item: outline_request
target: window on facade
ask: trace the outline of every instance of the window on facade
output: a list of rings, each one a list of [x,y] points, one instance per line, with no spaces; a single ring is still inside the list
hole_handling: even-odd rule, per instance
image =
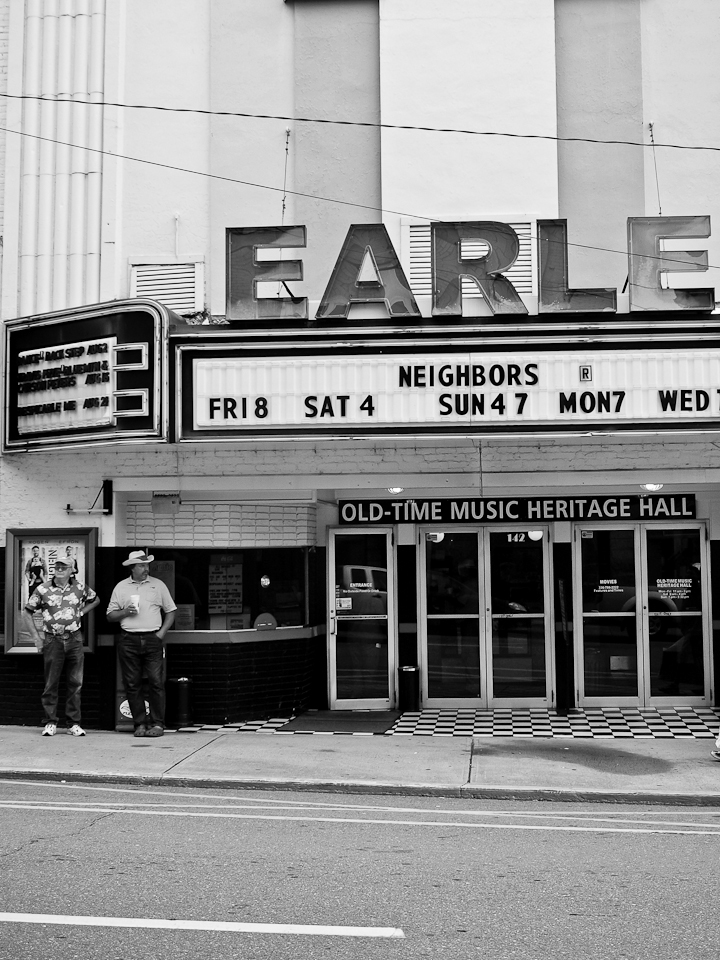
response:
[[[278,627],[307,625],[306,587],[308,556],[308,548],[228,549],[173,549],[143,545],[155,557],[149,573],[167,584],[178,608],[173,630],[229,630],[252,629],[259,617],[265,621],[273,617]],[[129,575],[129,570],[121,565],[128,555],[129,548],[113,548],[113,564],[101,564],[107,600],[115,583]],[[110,566],[114,567],[114,580],[108,576]]]

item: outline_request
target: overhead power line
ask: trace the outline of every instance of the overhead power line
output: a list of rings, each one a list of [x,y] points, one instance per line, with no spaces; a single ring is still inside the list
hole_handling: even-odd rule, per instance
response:
[[[286,122],[347,126],[368,128],[458,134],[473,136],[544,140],[558,142],[634,146],[645,148],[662,148],[678,150],[720,152],[720,146],[682,144],[657,142],[653,144],[640,141],[578,137],[563,137],[554,135],[457,128],[449,128],[406,124],[394,124],[365,121],[279,115],[234,111],[224,111],[185,107],[175,107],[147,104],[132,104],[101,100],[80,100],[70,97],[46,97],[37,95],[0,93],[1,97],[19,100],[29,100],[56,103],[69,103],[77,105],[98,106],[137,110],[152,110],[165,112],[194,114],[210,116],[276,120]]]
[[[83,150],[116,159],[129,161],[206,178],[294,196],[366,210],[371,210],[376,213],[388,213],[403,217],[427,221],[428,223],[441,222],[438,218],[395,210],[390,208],[339,199],[255,182],[161,162],[114,152],[95,147],[76,144],[6,127],[0,127],[0,131],[72,148]],[[617,250],[596,245],[575,243],[568,241],[567,245],[572,247],[616,254],[624,257],[633,256],[626,250]],[[684,267],[688,264],[683,260],[676,260],[666,255],[658,257],[643,253],[643,258],[661,260],[665,263],[678,263]],[[720,265],[709,264],[707,269],[720,269]]]

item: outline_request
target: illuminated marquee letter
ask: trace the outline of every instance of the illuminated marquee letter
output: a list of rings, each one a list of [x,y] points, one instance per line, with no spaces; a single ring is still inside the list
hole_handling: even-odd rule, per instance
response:
[[[617,291],[613,288],[569,289],[568,281],[567,221],[563,219],[537,221],[538,241],[538,261],[539,313],[555,313],[567,311],[578,312],[615,312],[617,304]]]
[[[391,318],[420,318],[420,312],[385,226],[381,224],[352,224],[350,228],[317,312],[316,319],[347,318],[351,304],[384,303]]]
[[[475,282],[494,314],[527,314],[527,309],[511,282],[501,274],[511,268],[519,255],[519,237],[509,225],[498,222],[449,222],[431,224],[432,277],[433,295],[432,316],[462,316],[462,278],[466,277]],[[487,254],[478,258],[463,257],[461,246],[464,241],[483,241],[489,248]]]
[[[715,288],[674,289],[669,287],[667,274],[677,272],[701,272],[708,270],[708,255],[706,250],[679,251],[662,249],[661,242],[666,239],[689,238],[706,238],[710,236],[710,216],[682,217],[628,218],[628,237],[630,304],[631,310],[714,310]]]
[[[228,320],[250,320],[270,318],[304,319],[308,317],[307,299],[303,297],[257,297],[257,286],[258,282],[276,282],[282,285],[287,281],[303,280],[303,266],[301,260],[257,260],[257,250],[302,247],[306,247],[306,230],[304,226],[283,227],[229,228],[226,232],[227,264],[227,279],[226,314]]]

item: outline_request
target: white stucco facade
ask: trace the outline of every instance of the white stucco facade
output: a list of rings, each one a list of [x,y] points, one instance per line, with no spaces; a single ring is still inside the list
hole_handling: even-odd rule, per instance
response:
[[[293,357],[293,336],[307,335],[304,353],[329,340],[340,350],[429,356],[444,349],[510,349],[527,336],[532,349],[567,348],[562,316],[538,317],[538,220],[567,220],[569,287],[617,290],[617,314],[569,315],[574,346],[592,340],[609,351],[634,323],[631,348],[640,352],[653,331],[652,310],[629,315],[628,218],[708,216],[714,230],[709,238],[677,239],[667,249],[707,251],[708,270],[667,276],[673,287],[720,289],[720,165],[717,140],[720,12],[706,0],[502,0],[206,0],[21,0],[0,6],[0,93],[7,90],[3,193],[2,321],[137,297],[154,298],[173,309],[171,340],[226,332],[240,352],[253,337],[251,358],[283,339]],[[100,548],[133,547],[137,538],[199,549],[213,544],[190,537],[192,525],[220,523],[209,505],[236,505],[240,512],[215,544],[229,550],[240,523],[252,530],[242,544],[329,548],[343,499],[383,497],[396,486],[409,498],[636,495],[647,480],[695,497],[694,531],[720,541],[720,456],[715,438],[718,418],[665,432],[658,423],[518,432],[384,430],[202,437],[182,435],[183,374],[169,347],[168,439],[13,451],[0,457],[0,528],[97,528]],[[432,221],[499,221],[517,226],[523,261],[517,316],[495,315],[487,299],[466,297],[460,319],[432,316],[430,229]],[[286,323],[227,325],[227,228],[306,226],[308,245],[259,258],[303,261],[303,279],[258,285],[257,296],[308,298],[308,316]],[[384,224],[416,299],[420,315],[392,324],[382,303],[354,305],[335,326],[312,325],[352,224]],[[153,493],[177,492],[188,510],[175,528],[169,520],[143,526]],[[717,305],[687,320],[688,340],[714,337]],[[554,545],[580,550],[569,521],[546,527]],[[417,547],[418,584],[423,584],[421,532],[404,527],[396,544]],[[105,480],[113,485],[113,514],[91,513]],[[552,584],[547,580],[547,665],[553,667],[550,615]],[[710,641],[705,646],[705,702],[712,701]],[[669,335],[659,349],[673,350],[675,332],[664,315]],[[703,613],[707,642],[713,624],[707,603]],[[174,267],[193,290],[180,293]],[[545,700],[555,702],[550,679]]]
[[[700,0],[679,14],[677,5],[659,0],[647,3],[606,0],[515,0],[499,5],[483,0],[450,0],[441,7],[424,0],[321,0],[163,3],[40,0],[13,5],[9,21],[8,88],[27,97],[8,101],[8,125],[24,135],[10,137],[5,165],[3,309],[4,318],[131,296],[131,263],[204,263],[200,301],[210,315],[225,315],[224,228],[298,222],[309,226],[304,280],[296,292],[319,302],[349,223],[384,222],[400,250],[402,219],[526,219],[563,217],[568,220],[570,272],[575,286],[622,286],[627,272],[627,216],[708,214],[718,222],[717,153],[650,146],[650,127],[656,143],[712,147],[716,59],[711,55],[720,27],[713,5]],[[716,236],[705,243],[712,265],[720,262]],[[685,285],[716,285],[716,270]],[[338,120],[370,126],[320,124],[312,120]]]

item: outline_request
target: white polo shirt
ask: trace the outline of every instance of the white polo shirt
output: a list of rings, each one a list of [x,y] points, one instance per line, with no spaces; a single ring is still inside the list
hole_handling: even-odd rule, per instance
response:
[[[144,581],[135,581],[130,577],[119,582],[114,589],[109,602],[107,614],[122,609],[130,603],[131,596],[139,595],[139,611],[137,615],[126,617],[119,621],[124,632],[131,633],[141,633],[157,631],[161,627],[164,613],[168,613],[177,609],[165,583],[159,579],[148,576]]]

